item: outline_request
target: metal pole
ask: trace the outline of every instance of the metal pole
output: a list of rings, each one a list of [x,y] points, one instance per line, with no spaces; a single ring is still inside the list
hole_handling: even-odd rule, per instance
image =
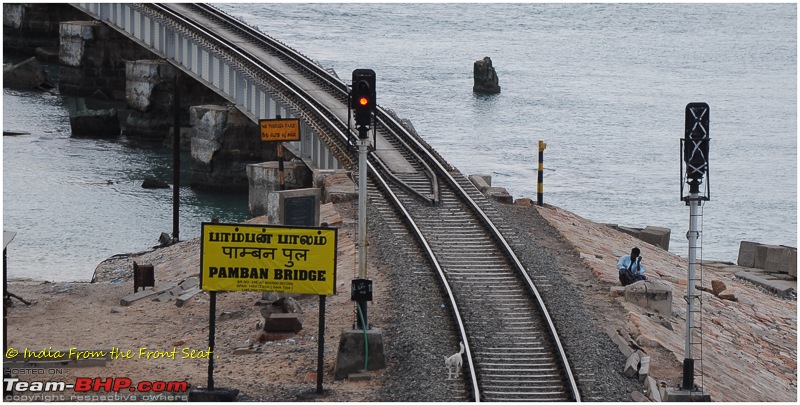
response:
[[[538,147],[539,145],[538,152],[538,164],[539,162],[538,171],[537,199],[537,206],[543,206],[543,172],[544,168],[543,165],[544,151],[546,147],[546,143],[539,139]]]
[[[179,74],[176,73],[175,78],[173,108],[174,106],[173,155],[173,242],[179,241],[179,232],[180,178],[180,119]]]
[[[318,348],[317,381],[316,394],[323,394],[323,373],[324,351],[324,342],[325,320],[325,315],[326,295],[319,295],[319,317],[318,340]]]
[[[367,189],[366,187],[367,173],[366,167],[368,147],[369,140],[366,135],[366,128],[361,128],[365,136],[360,136],[359,143],[359,172],[358,229],[358,278],[367,278],[366,263],[366,251],[367,239],[366,228],[367,230],[366,219]],[[357,323],[364,330],[368,329],[367,314],[367,302],[363,300],[357,302],[362,311],[363,321],[357,315]]]
[[[284,152],[282,142],[278,142],[277,148],[277,152],[279,168],[279,190],[281,191],[285,190],[285,184],[284,161]],[[281,115],[276,115],[276,119],[281,119]]]
[[[214,367],[213,363],[215,343],[215,324],[216,302],[216,291],[210,291],[209,320],[209,351],[210,353],[208,363],[208,382],[207,391],[213,391],[214,389],[213,371]]]
[[[691,391],[694,387],[693,376],[694,378],[694,361],[692,353],[693,335],[692,337],[694,307],[697,294],[695,287],[695,266],[697,262],[697,243],[699,236],[698,223],[698,219],[700,215],[700,203],[699,192],[695,189],[700,187],[695,181],[691,186],[689,197],[690,211],[690,226],[687,235],[689,246],[689,255],[688,276],[687,293],[688,303],[686,316],[685,347],[685,358],[683,366],[683,374],[682,389]]]

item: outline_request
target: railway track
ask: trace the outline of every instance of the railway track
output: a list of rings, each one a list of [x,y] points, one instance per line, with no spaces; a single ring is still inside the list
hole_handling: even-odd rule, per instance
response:
[[[373,151],[369,158],[370,200],[381,200],[382,215],[396,215],[412,235],[439,276],[466,349],[465,376],[472,398],[477,401],[580,401],[580,395],[558,335],[535,285],[492,219],[496,214],[490,204],[463,175],[451,167],[417,136],[402,125],[398,119],[380,107],[376,113],[377,132],[385,147],[389,145],[400,153],[412,169],[397,173]],[[296,107],[301,117],[325,139],[329,147],[344,166],[351,170],[356,169],[357,155],[352,147],[354,134],[348,126],[348,119],[333,112],[347,105],[348,93],[347,85],[306,57],[238,20],[212,7],[200,4],[141,5],[142,9],[157,18],[169,19],[227,58],[235,60],[256,80],[279,93],[286,103]],[[282,77],[280,67],[263,62],[257,55],[278,59],[280,64],[302,74],[302,79]],[[322,100],[309,96],[309,86],[324,90],[330,97]]]

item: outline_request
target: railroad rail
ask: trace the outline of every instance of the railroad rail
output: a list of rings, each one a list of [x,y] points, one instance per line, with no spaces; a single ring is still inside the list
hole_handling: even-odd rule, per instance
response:
[[[391,205],[416,240],[439,276],[466,351],[465,374],[472,398],[477,401],[580,401],[579,390],[557,333],[543,301],[528,273],[491,218],[491,206],[466,178],[443,160],[420,138],[386,110],[379,107],[376,113],[377,132],[385,147],[391,147],[405,159],[411,169],[396,174],[378,151],[370,153],[368,165],[371,199],[382,199]],[[348,87],[345,83],[300,53],[213,7],[200,4],[147,4],[135,6],[143,13],[189,35],[223,59],[234,60],[252,81],[276,91],[287,104],[295,107],[298,115],[317,131],[342,165],[351,170],[356,168],[357,155],[351,146],[354,135],[347,116]],[[285,76],[277,64],[291,68],[295,74]]]

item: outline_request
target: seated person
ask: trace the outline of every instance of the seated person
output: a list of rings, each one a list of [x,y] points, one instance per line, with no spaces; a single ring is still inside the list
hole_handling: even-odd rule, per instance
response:
[[[638,281],[647,280],[647,277],[643,274],[645,270],[641,262],[640,250],[635,246],[631,251],[630,255],[623,255],[616,266],[619,271],[619,279],[622,285],[625,286],[634,283]]]

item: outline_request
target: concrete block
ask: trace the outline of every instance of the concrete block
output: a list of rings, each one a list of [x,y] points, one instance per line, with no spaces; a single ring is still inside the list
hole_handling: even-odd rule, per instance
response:
[[[645,380],[653,380],[649,375],[650,356],[644,355],[641,356],[639,368],[638,373],[638,378],[640,382],[645,382]],[[658,391],[656,384],[656,392]]]
[[[497,187],[490,187],[483,193],[488,197],[496,200],[502,203],[513,204],[513,196],[510,195],[505,188]]]
[[[767,245],[767,253],[764,265],[764,270],[768,272],[772,272],[789,273],[793,265],[796,270],[796,248],[792,248],[784,246]],[[794,256],[792,253],[794,250]]]
[[[365,359],[365,331],[361,330],[345,330],[340,337],[339,345],[334,373],[335,380],[341,380],[346,379],[349,375],[363,371]],[[367,366],[368,370],[373,370],[382,369],[386,367],[383,344],[383,337],[381,329],[374,328],[366,331],[366,336],[368,352]]]
[[[668,317],[672,315],[672,292],[671,288],[662,282],[651,280],[642,281],[626,286],[625,291],[625,301],[630,302],[644,308],[651,310]]]
[[[796,278],[797,276],[797,248],[791,248],[790,253],[790,260],[789,258],[790,265],[788,269],[788,274]]]
[[[491,186],[491,176],[484,174],[473,174],[468,176],[468,178],[475,186],[481,193],[485,193]]]
[[[749,267],[755,267],[755,253],[758,243],[754,242],[745,241],[741,241],[740,244],[738,257],[737,262],[738,266]]]
[[[631,355],[629,356],[624,367],[623,373],[628,377],[634,377],[638,372],[640,362],[642,353],[641,351],[636,351]]]
[[[754,268],[765,269],[766,264],[768,251],[772,248],[778,247],[775,245],[767,245],[760,244],[756,245],[754,261]]]
[[[322,188],[322,199],[324,203],[333,202],[334,203],[357,200],[358,194],[357,189],[354,182],[346,173],[342,172],[343,173],[334,173],[324,178],[319,184],[318,188]]]
[[[659,247],[667,251],[669,250],[669,246],[671,230],[667,228],[651,226],[648,226],[639,232],[638,238],[646,242]]]

